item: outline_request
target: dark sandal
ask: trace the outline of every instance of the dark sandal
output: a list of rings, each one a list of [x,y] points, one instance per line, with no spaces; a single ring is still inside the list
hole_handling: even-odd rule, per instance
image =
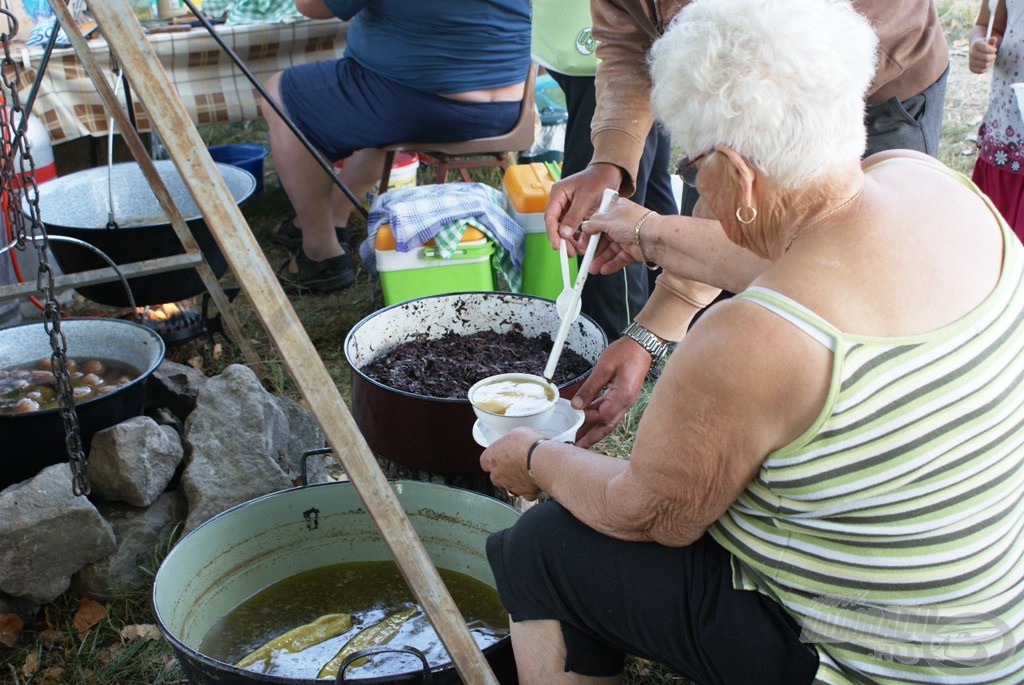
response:
[[[299,292],[330,293],[350,286],[355,281],[355,274],[351,257],[349,253],[319,261],[313,261],[300,249],[294,257],[297,269],[294,273],[288,270],[291,260],[284,263],[278,273],[279,280],[287,292]]]
[[[302,229],[295,225],[295,217],[282,221],[275,229],[271,231],[270,237],[271,241],[283,246],[292,251],[298,250],[302,242]],[[343,249],[348,253],[350,250],[349,245],[350,233],[347,226],[335,227],[336,236]]]

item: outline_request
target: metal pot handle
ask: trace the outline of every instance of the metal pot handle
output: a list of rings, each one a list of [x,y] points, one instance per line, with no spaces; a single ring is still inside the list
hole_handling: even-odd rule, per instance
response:
[[[427,659],[423,653],[414,647],[408,646],[395,646],[382,645],[365,648],[355,651],[343,660],[339,667],[338,673],[335,683],[340,684],[345,682],[345,673],[349,665],[356,660],[363,657],[390,652],[401,652],[411,654],[419,658],[423,666],[423,673],[422,682],[425,685],[431,685],[432,681],[432,673]]]
[[[324,447],[307,450],[303,452],[300,461],[300,465],[301,485],[304,486],[308,485],[307,468],[307,462],[310,457],[331,454],[333,451],[331,447]]]
[[[127,280],[117,264],[101,250],[95,246],[85,241],[70,236],[48,235],[46,240],[56,242],[65,242],[74,244],[89,249],[101,258],[114,270],[126,292],[133,314],[135,318],[141,320],[141,314],[136,306],[133,294]],[[30,240],[41,240],[43,238],[29,237]]]

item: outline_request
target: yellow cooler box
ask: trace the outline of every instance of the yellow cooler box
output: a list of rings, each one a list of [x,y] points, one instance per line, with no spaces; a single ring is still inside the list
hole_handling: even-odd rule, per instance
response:
[[[562,289],[561,270],[558,251],[552,248],[545,229],[543,215],[554,180],[543,163],[510,165],[505,171],[503,179],[503,189],[508,213],[525,231],[525,254],[522,267],[522,283],[521,292],[555,300]],[[576,258],[569,258],[570,281],[574,283],[578,268]]]
[[[494,291],[494,278],[491,266],[491,257],[494,251],[494,245],[482,232],[472,227],[467,228],[462,237],[459,247],[450,258],[442,258],[433,240],[407,252],[396,251],[396,242],[388,224],[384,224],[378,228],[375,238],[375,251],[376,265],[386,305],[431,295],[468,291]]]

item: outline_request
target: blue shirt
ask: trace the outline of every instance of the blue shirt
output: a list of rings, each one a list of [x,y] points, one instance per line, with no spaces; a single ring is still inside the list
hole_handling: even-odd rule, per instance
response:
[[[454,93],[505,86],[523,81],[529,68],[531,35],[530,0],[324,0],[330,10],[342,20],[352,20],[347,33],[345,56],[386,77],[418,90],[433,93]]]

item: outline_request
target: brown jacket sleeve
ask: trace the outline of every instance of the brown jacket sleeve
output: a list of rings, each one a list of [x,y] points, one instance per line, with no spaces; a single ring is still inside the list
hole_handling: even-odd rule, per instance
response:
[[[868,105],[874,105],[895,97],[902,101],[918,95],[938,80],[948,65],[948,48],[934,0],[903,0],[899,4],[888,0],[853,0],[853,6],[873,24],[879,40],[879,59],[874,80],[867,96]]]
[[[627,198],[635,192],[635,181],[646,138],[652,124],[649,102],[650,82],[647,65],[647,54],[652,43],[683,4],[677,0],[591,0],[592,34],[598,42],[596,53],[599,60],[596,76],[596,109],[592,121],[591,134],[595,152],[591,163],[611,163],[621,168],[626,176],[618,192]]]

